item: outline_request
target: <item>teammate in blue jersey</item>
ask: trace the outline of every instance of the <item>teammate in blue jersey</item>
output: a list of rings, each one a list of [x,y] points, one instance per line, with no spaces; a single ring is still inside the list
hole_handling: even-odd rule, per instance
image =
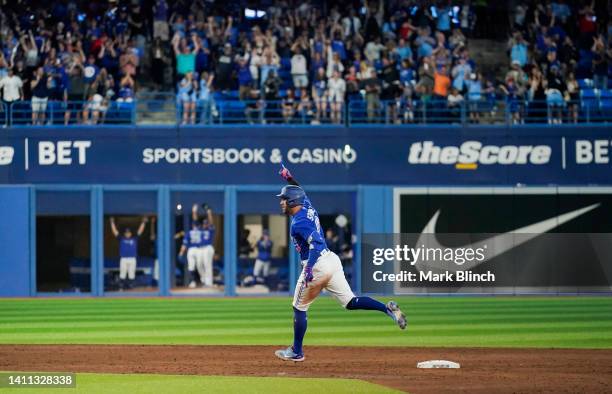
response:
[[[255,262],[253,271],[253,275],[257,283],[265,283],[266,279],[268,275],[271,262],[273,242],[271,240],[269,235],[269,231],[266,229],[263,231],[262,236],[258,241],[256,245],[258,253]]]
[[[144,216],[136,234],[138,235],[134,236],[130,228],[126,227],[123,232],[123,234],[120,234],[117,228],[114,217],[110,217],[111,230],[113,234],[119,241],[119,252],[120,260],[119,264],[120,268],[120,289],[131,288],[135,277],[137,263],[138,245],[138,239],[144,231],[148,219]]]
[[[198,216],[198,205],[194,204],[192,208],[191,229],[184,235],[183,244],[179,252],[179,256],[183,256],[187,250],[188,270],[190,274],[190,279],[189,288],[196,288],[196,281],[195,272],[197,268],[201,283],[205,287],[212,286],[213,282],[213,271],[212,273],[213,263],[214,249],[213,245],[215,232],[215,228],[213,222],[212,210],[206,206],[207,217],[201,221]]]
[[[291,217],[290,235],[302,262],[303,269],[296,285],[293,301],[294,319],[294,340],[292,346],[275,352],[276,356],[287,361],[301,362],[305,359],[302,347],[303,340],[307,327],[307,311],[309,307],[323,289],[327,290],[342,306],[349,310],[376,310],[386,314],[402,329],[406,328],[407,321],[405,316],[394,301],[390,301],[386,305],[369,297],[356,297],[352,291],[344,275],[342,265],[338,256],[327,248],[317,212],[303,190],[292,176],[288,169],[281,164],[279,175],[288,182],[279,195],[282,213]]]

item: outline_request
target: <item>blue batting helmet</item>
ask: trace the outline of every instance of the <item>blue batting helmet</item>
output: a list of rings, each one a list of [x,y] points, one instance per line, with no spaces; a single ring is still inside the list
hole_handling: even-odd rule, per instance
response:
[[[287,200],[287,205],[290,207],[294,207],[299,205],[303,205],[306,196],[304,191],[301,187],[294,185],[288,185],[283,187],[280,194],[276,196]]]

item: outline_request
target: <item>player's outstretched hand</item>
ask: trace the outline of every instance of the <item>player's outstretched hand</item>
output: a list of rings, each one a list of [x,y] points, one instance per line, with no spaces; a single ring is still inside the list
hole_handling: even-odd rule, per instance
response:
[[[308,284],[313,281],[314,278],[313,271],[312,267],[306,266],[304,269],[304,281],[307,288],[308,286]]]
[[[284,180],[288,180],[293,177],[289,170],[285,167],[283,163],[281,163],[281,169],[279,170],[279,174]]]

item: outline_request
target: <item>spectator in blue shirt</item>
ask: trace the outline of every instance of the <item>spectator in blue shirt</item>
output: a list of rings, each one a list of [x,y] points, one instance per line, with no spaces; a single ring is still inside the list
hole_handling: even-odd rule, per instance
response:
[[[451,25],[451,21],[450,17],[451,9],[450,5],[447,3],[446,5],[441,7],[437,6],[435,7],[436,15],[436,22],[437,30],[443,33],[447,39],[450,35]]]
[[[247,56],[238,58],[237,63],[237,68],[239,91],[239,97],[241,101],[247,100],[250,96],[250,90],[253,85],[253,80],[250,68],[250,55],[245,55]]]
[[[511,63],[516,61],[522,68],[526,65],[528,61],[528,50],[527,43],[524,39],[522,33],[516,32],[509,42]]]
[[[406,59],[410,60],[411,62],[413,59],[413,55],[412,50],[409,45],[408,45],[404,39],[400,38],[398,43],[398,47],[396,49],[397,56],[399,57],[398,62],[399,63]]]

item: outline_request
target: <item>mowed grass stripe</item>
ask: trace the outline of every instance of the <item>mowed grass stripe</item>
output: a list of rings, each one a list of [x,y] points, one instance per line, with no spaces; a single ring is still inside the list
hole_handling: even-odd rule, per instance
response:
[[[131,314],[120,314],[98,315],[94,314],[80,315],[63,315],[54,313],[49,315],[41,314],[0,319],[0,330],[12,327],[34,327],[38,326],[53,327],[59,327],[63,325],[71,327],[75,324],[80,324],[84,327],[94,327],[98,325],[112,324],[127,325],[145,325],[149,323],[164,325],[180,324],[184,322],[202,324],[224,324],[229,321],[234,322],[241,322],[246,321],[236,313],[214,314],[203,313],[193,314],[173,314],[153,316],[149,315],[135,316]],[[612,312],[599,310],[594,312],[581,311],[573,312],[541,312],[527,311],[507,313],[499,310],[497,312],[483,315],[470,316],[466,313],[450,315],[442,313],[437,314],[414,312],[407,311],[410,320],[421,324],[434,323],[456,323],[467,317],[471,323],[522,322],[527,318],[532,322],[569,321],[612,321]],[[348,315],[354,321],[380,320],[380,316],[366,311],[356,311],[352,312],[336,309],[334,313],[327,313],[314,309],[309,314],[321,321],[332,323],[344,322]],[[257,325],[293,316],[290,311],[285,310],[280,313],[256,313],[248,318],[250,323]]]
[[[362,311],[351,312],[342,310],[335,301],[323,296],[312,306],[307,342],[311,344],[332,345],[461,346],[533,346],[556,347],[612,347],[612,299],[607,297],[589,297],[527,298],[515,297],[399,298],[398,302],[409,315],[409,330],[400,332],[387,317],[374,312]],[[0,343],[64,343],[207,344],[287,344],[292,337],[291,310],[286,297],[278,298],[243,299],[52,299],[0,300]]]
[[[156,329],[178,329],[182,330],[188,328],[209,330],[218,329],[227,329],[228,326],[240,329],[244,327],[259,328],[267,328],[276,324],[281,326],[287,323],[287,318],[279,318],[263,321],[256,321],[240,319],[236,320],[232,319],[211,321],[204,319],[177,321],[165,321],[161,322],[153,320],[134,322],[113,322],[109,321],[99,322],[53,323],[22,323],[0,324],[0,333],[43,333],[51,331],[58,332],[72,332],[77,328],[86,329],[90,332],[97,331],[105,331],[109,329],[124,331],[148,329],[152,327]],[[440,321],[425,321],[421,319],[410,319],[411,331],[446,330],[454,330],[458,328],[464,331],[472,329],[497,329],[501,326],[527,329],[539,328],[543,329],[551,327],[551,322],[555,322],[555,327],[564,328],[585,328],[594,327],[612,328],[612,320],[607,316],[600,319],[592,319],[587,321],[575,320],[560,321],[559,319],[533,319],[529,322],[525,322],[524,319],[512,321],[497,319],[493,322],[489,321],[477,322],[471,319],[463,321],[450,321],[445,318],[445,327],[441,327]],[[381,315],[376,318],[356,318],[351,319],[352,326],[363,327],[377,327],[382,325],[383,321],[391,322],[385,317]],[[346,319],[318,319],[313,323],[318,327],[337,327]]]
[[[490,325],[485,327],[476,325],[472,326],[467,325],[452,327],[429,326],[425,327],[411,327],[410,332],[416,335],[425,334],[430,337],[441,336],[463,336],[492,334],[496,335],[513,334],[527,334],[535,332],[542,333],[568,333],[572,331],[582,332],[588,329],[589,333],[599,332],[611,337],[610,329],[611,325],[599,326],[589,324],[560,326],[556,325],[526,325],[522,326],[514,325],[506,325],[501,323],[497,325]],[[199,334],[211,336],[234,335],[259,335],[269,333],[279,333],[290,332],[291,327],[287,324],[272,326],[254,328],[247,325],[236,327],[208,328],[189,328],[161,329],[153,326],[143,330],[142,328],[122,329],[112,328],[112,335],[117,338],[134,337],[145,331],[153,336],[163,335],[167,332],[175,332],[186,335]],[[365,336],[377,333],[384,333],[397,329],[390,321],[385,324],[369,325],[361,325],[329,326],[313,323],[311,328],[321,333],[334,333],[338,332],[349,333],[355,336]],[[93,337],[106,334],[109,330],[93,330],[87,329],[86,332],[72,332],[75,330],[61,330],[50,332],[24,332],[2,333],[3,337],[7,339],[19,337],[25,339],[43,336],[50,338],[62,338],[69,332],[73,341],[83,338]]]
[[[80,373],[76,374],[76,388],[55,388],[46,391],[56,394],[75,394],[79,393],[96,394],[121,393],[141,394],[148,393],[218,393],[222,394],[229,393],[247,392],[257,394],[266,394],[274,392],[290,392],[294,394],[309,394],[313,392],[331,392],[341,394],[391,394],[400,392],[383,386],[360,380],[354,379],[306,378],[274,377],[241,377],[219,376],[178,375],[126,374],[101,374]],[[38,388],[17,388],[15,389],[3,389],[3,393],[38,394],[45,391]]]
[[[111,316],[115,318],[132,318],[136,319],[143,316],[157,316],[161,319],[185,316],[205,316],[209,318],[213,318],[244,313],[249,313],[254,318],[263,318],[283,313],[291,313],[291,307],[272,309],[260,305],[260,309],[244,308],[226,309],[221,312],[204,307],[197,309],[188,309],[182,310],[172,309],[164,310],[152,308],[140,308],[132,310],[92,310],[92,307],[83,310],[67,309],[46,309],[6,313],[0,312],[0,322],[11,319],[30,318],[44,318],[57,316],[62,318],[73,317],[83,318],[90,317],[104,317]],[[554,313],[560,314],[573,313],[612,313],[612,306],[569,306],[565,309],[544,307],[540,308],[520,306],[509,308],[502,305],[496,308],[463,307],[458,311],[457,307],[447,308],[433,308],[434,310],[425,309],[421,306],[417,307],[412,307],[401,305],[403,310],[412,315],[419,316],[453,316],[470,315],[476,313],[484,313],[488,315],[513,315],[530,314],[534,315]],[[315,304],[312,308],[312,312],[321,315],[335,315],[343,310],[338,304],[330,306]]]

